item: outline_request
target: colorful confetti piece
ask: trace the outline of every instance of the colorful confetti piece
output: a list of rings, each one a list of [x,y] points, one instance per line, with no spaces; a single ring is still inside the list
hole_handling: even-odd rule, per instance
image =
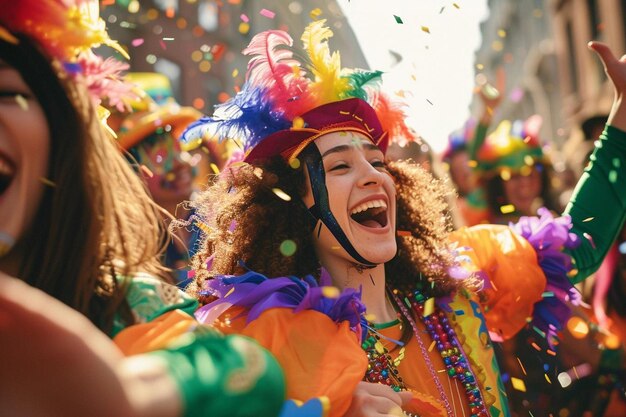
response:
[[[584,231],[583,236],[590,242],[591,246],[595,249],[596,248],[595,243],[591,235],[585,232]]]
[[[310,11],[309,15],[312,20],[317,20],[322,13],[322,11],[320,8],[316,8]]]
[[[134,47],[137,47],[143,44],[144,43],[144,39],[142,38],[136,38],[131,41],[131,45]]]
[[[285,201],[291,201],[291,196],[290,196],[279,188],[272,188],[272,190],[276,196],[277,195],[280,198]]]
[[[243,22],[248,23],[249,23],[250,20],[249,19],[247,15],[245,14],[241,14],[240,17]]]
[[[52,181],[47,178],[43,177],[40,177],[40,181],[44,184],[51,187],[56,187],[56,184]]]
[[[500,207],[500,210],[502,214],[509,214],[514,212],[515,210],[515,206],[511,204],[507,204],[509,205],[504,205]]]
[[[28,102],[21,94],[17,94],[16,96],[15,94],[15,100],[16,102],[23,111],[27,111],[29,108]]]
[[[282,255],[288,257],[293,255],[296,251],[297,247],[296,243],[292,240],[287,239],[283,241],[280,245],[279,249]],[[323,287],[326,288],[333,288],[337,289],[334,287]],[[335,298],[337,297],[333,297],[331,298]]]
[[[431,315],[434,311],[435,303],[435,299],[431,297],[424,302],[424,307],[423,316],[426,317]]]
[[[431,32],[430,33],[429,27],[425,26],[421,26],[421,30],[426,33],[430,34]]]
[[[404,23],[401,17],[394,15],[393,16],[397,24],[402,24]]]
[[[514,378],[516,377],[511,377],[511,382],[514,389],[522,392],[526,392],[526,387],[524,382],[522,379]]]
[[[264,8],[260,12],[261,15],[270,19],[274,19],[275,15],[275,13],[269,10]]]

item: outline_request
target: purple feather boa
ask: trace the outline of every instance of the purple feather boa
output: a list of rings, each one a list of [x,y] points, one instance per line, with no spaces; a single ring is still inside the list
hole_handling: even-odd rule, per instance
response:
[[[571,310],[567,303],[578,305],[581,300],[580,294],[574,287],[568,277],[568,272],[572,271],[572,261],[570,256],[561,250],[565,249],[574,249],[580,242],[578,236],[570,232],[572,226],[570,217],[566,215],[555,218],[547,208],[541,208],[538,212],[539,217],[521,217],[517,223],[509,225],[513,230],[524,238],[532,245],[536,252],[539,265],[542,269],[547,279],[547,283],[543,299],[535,304],[531,325],[544,333],[548,342],[552,347],[557,333],[571,316]]]
[[[335,322],[349,321],[351,329],[360,334],[360,319],[366,308],[361,301],[361,292],[351,288],[345,289],[341,292],[332,290],[330,276],[323,270],[319,285],[313,276],[307,276],[303,279],[292,277],[279,277],[270,279],[256,272],[251,271],[239,276],[219,276],[208,281],[203,294],[216,296],[218,299],[198,309],[195,317],[202,323],[209,323],[229,307],[235,305],[247,309],[247,323],[258,318],[264,311],[274,308],[291,308],[295,313],[305,310],[313,310],[324,314]]]

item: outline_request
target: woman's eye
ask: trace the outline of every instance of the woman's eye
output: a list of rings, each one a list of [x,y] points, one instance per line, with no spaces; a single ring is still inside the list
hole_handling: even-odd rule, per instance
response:
[[[338,164],[340,165],[336,165],[331,168],[330,171],[335,171],[344,169],[348,169],[350,167],[346,164]]]
[[[372,161],[371,164],[373,167],[378,168],[386,168],[386,167],[383,161],[376,160],[378,161]]]

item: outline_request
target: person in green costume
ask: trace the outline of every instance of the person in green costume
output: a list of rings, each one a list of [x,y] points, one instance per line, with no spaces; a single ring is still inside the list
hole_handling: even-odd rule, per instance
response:
[[[101,42],[116,46],[107,36],[101,21],[93,18],[93,5],[82,1],[39,0],[1,3],[0,12],[0,405],[0,414],[27,416],[274,416],[281,410],[284,396],[283,374],[272,356],[248,338],[225,336],[211,328],[198,325],[192,315],[198,303],[159,278],[165,272],[157,261],[161,248],[158,232],[159,212],[102,123],[96,109],[101,98],[114,102],[130,90],[114,76],[121,63],[99,59],[90,49]]]

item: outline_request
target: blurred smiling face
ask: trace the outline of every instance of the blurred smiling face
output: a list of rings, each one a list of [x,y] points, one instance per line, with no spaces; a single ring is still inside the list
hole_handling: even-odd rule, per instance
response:
[[[195,174],[192,166],[181,158],[183,154],[178,141],[174,139],[169,132],[156,133],[136,146],[139,162],[144,165],[150,170],[152,175],[143,176],[148,188],[154,200],[159,204],[178,203],[189,198],[193,190],[193,181]]]
[[[348,239],[359,254],[368,261],[379,264],[389,261],[395,256],[397,249],[395,237],[395,210],[396,206],[395,195],[395,186],[384,165],[384,156],[382,151],[361,134],[349,132],[337,132],[322,136],[314,141],[322,157],[330,210]],[[339,243],[327,227],[322,227],[318,237],[316,228],[314,232],[314,242],[317,253],[321,260],[338,257],[350,263],[356,262]],[[310,182],[306,180],[307,190],[304,201],[308,208],[313,206],[314,202]]]
[[[28,86],[17,71],[0,59],[0,257],[4,254],[25,234],[31,223],[41,201],[45,186],[41,180],[47,176],[50,141],[47,120],[41,107]]]

